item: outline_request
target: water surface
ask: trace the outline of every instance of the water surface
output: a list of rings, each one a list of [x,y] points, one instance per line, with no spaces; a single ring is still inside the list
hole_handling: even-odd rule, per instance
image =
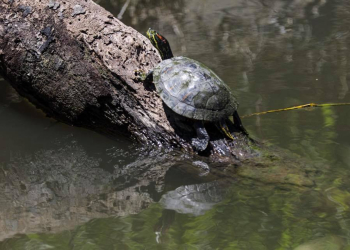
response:
[[[6,82],[0,81],[0,184],[3,191],[0,195],[0,249],[248,249],[349,249],[350,231],[350,185],[348,181],[350,174],[350,106],[305,109],[244,118],[243,122],[252,137],[298,154],[311,162],[324,164],[315,187],[304,187],[266,183],[240,177],[228,179],[208,177],[206,169],[214,166],[202,159],[191,159],[178,152],[169,153],[156,150],[146,150],[124,138],[114,141],[90,131],[61,124],[47,117],[21,97]],[[128,25],[143,33],[150,27],[158,30],[170,41],[174,55],[188,56],[210,66],[232,89],[240,101],[239,114],[243,116],[251,113],[309,103],[350,102],[348,77],[349,67],[349,43],[350,4],[347,0],[267,1],[240,0],[144,1],[102,1],[97,1]]]

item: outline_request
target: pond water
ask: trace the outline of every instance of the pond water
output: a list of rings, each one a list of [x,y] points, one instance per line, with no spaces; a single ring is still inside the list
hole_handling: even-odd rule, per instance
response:
[[[307,161],[320,164],[319,177],[312,187],[263,182],[241,177],[230,178],[208,177],[207,172],[213,166],[205,160],[186,157],[179,152],[163,152],[159,150],[145,149],[124,138],[116,141],[87,130],[61,124],[47,117],[15,92],[5,81],[0,80],[0,187],[0,249],[107,249],[236,249],[241,250],[300,249],[350,249],[350,125],[350,106],[329,106],[321,108],[303,109],[242,118],[245,127],[253,138],[300,155]],[[232,88],[240,103],[239,113],[242,117],[252,113],[310,103],[341,103],[350,102],[348,77],[350,68],[349,44],[350,4],[348,0],[265,0],[220,0],[167,1],[163,0],[128,1],[102,0],[97,2],[117,16],[126,24],[143,33],[150,27],[159,31],[169,40],[174,54],[187,56],[204,63],[212,69]]]

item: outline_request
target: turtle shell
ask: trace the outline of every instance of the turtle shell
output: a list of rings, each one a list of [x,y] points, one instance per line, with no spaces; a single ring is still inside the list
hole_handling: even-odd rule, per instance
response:
[[[229,88],[214,72],[204,65],[192,59],[184,57],[172,57],[174,58],[164,60],[153,69],[153,81],[158,93],[166,105],[176,113],[183,116],[196,120],[211,121],[217,121],[221,119],[232,115],[238,108],[238,103],[236,98],[231,92]]]

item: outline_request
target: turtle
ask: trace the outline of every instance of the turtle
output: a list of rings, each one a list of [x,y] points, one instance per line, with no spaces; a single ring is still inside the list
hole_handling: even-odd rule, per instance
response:
[[[152,44],[160,53],[162,61],[147,73],[143,72],[138,72],[138,78],[145,82],[153,82],[156,91],[164,103],[168,107],[178,115],[186,117],[194,121],[193,124],[197,137],[191,139],[191,144],[196,151],[204,151],[207,147],[210,139],[203,122],[214,122],[217,127],[229,138],[234,140],[227,123],[233,124],[228,118],[233,115],[234,126],[240,130],[244,135],[249,135],[243,126],[237,111],[239,104],[236,97],[232,93],[230,89],[213,71],[203,64],[195,60],[181,56],[174,57],[169,43],[166,38],[153,29],[149,28],[146,34]]]

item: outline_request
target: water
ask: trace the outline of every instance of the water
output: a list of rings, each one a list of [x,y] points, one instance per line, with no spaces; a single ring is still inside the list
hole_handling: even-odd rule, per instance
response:
[[[214,166],[202,159],[191,159],[178,152],[169,153],[143,149],[124,138],[114,141],[90,131],[65,125],[46,117],[25,100],[21,99],[7,83],[1,80],[0,89],[0,180],[0,249],[240,249],[349,249],[350,231],[350,186],[348,181],[350,174],[350,111],[349,106],[306,109],[256,116],[242,119],[246,128],[253,137],[301,155],[306,160],[324,165],[314,187],[306,187],[268,183],[238,176],[223,178],[208,175],[208,167]],[[171,1],[97,1],[127,24],[144,33],[150,27],[160,31],[170,42],[174,54],[187,56],[202,62],[214,70],[235,91],[240,103],[239,112],[241,116],[251,113],[309,103],[350,102],[348,77],[350,4],[345,0],[289,1],[215,0]],[[125,12],[120,12],[125,4]]]

